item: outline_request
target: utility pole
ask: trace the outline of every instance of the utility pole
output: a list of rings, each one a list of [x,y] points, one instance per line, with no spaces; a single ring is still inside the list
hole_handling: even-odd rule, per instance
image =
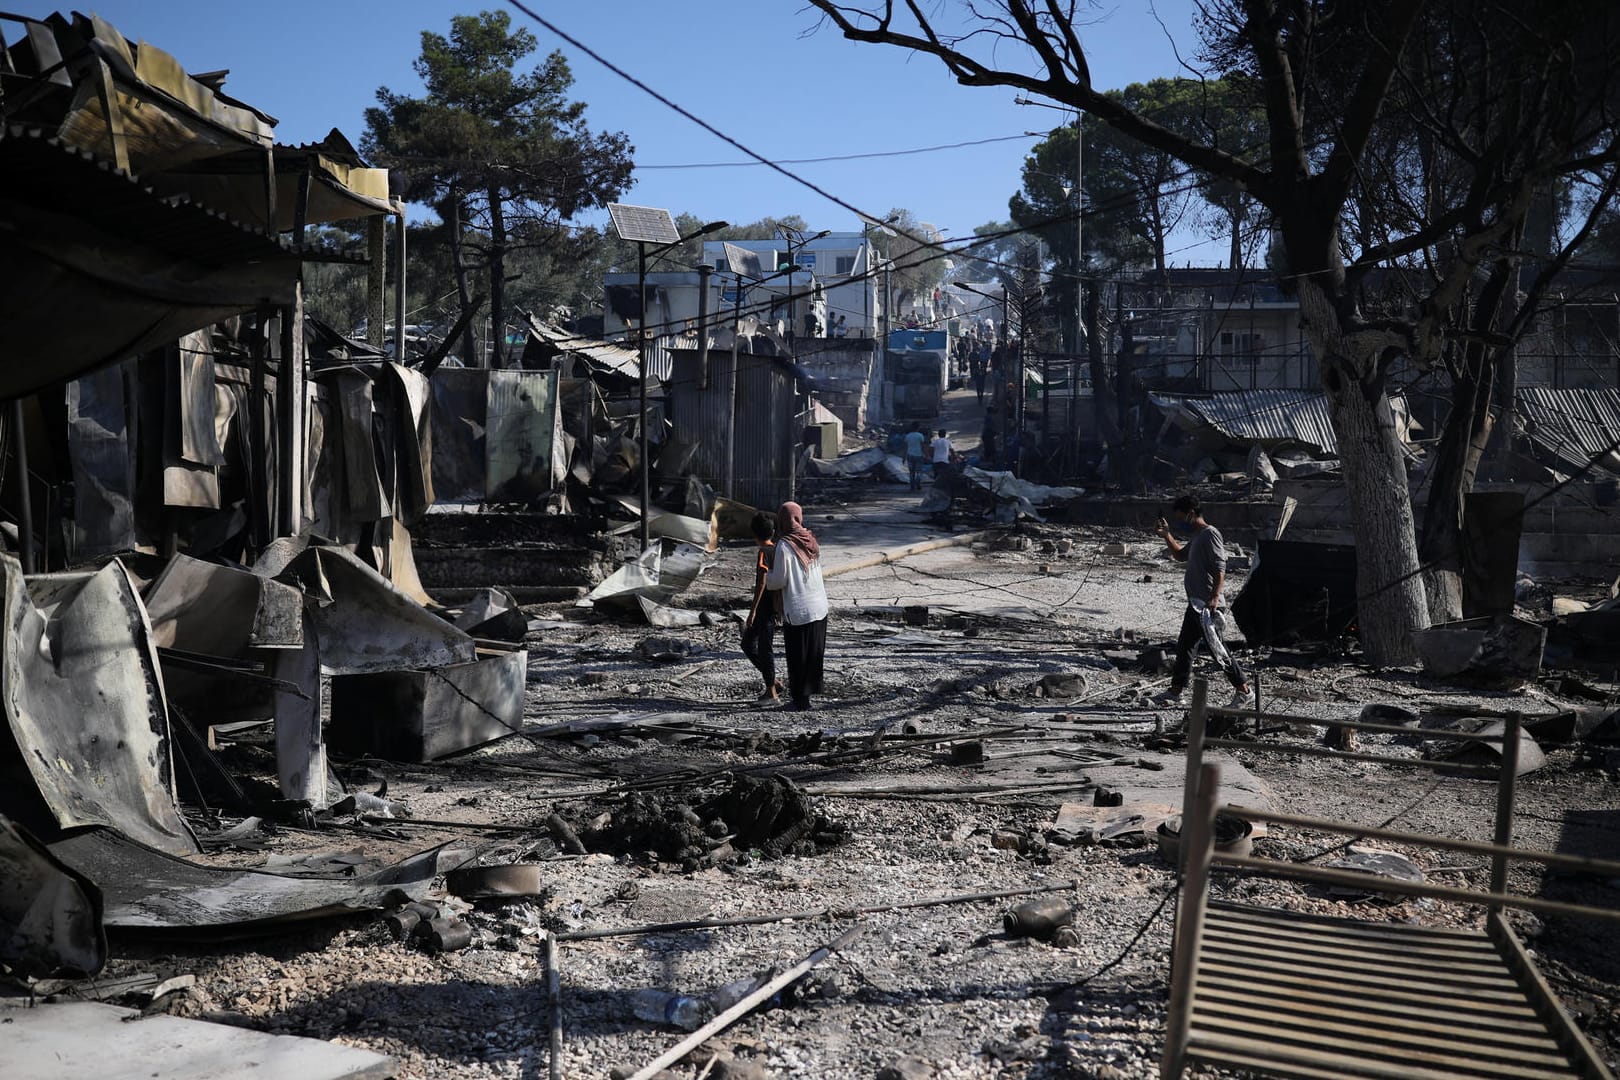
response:
[[[886,389],[886,359],[891,330],[890,302],[892,294],[891,271],[892,264],[886,258],[883,273],[883,293],[881,313],[882,334],[878,343],[877,360],[878,417],[880,423],[890,419],[883,407],[883,399]]]
[[[714,268],[710,263],[700,263],[697,268],[699,275],[698,318],[698,388],[706,391],[709,387],[709,342],[708,327],[710,276]]]
[[[640,551],[646,551],[650,546],[650,473],[648,419],[648,383],[646,339],[647,308],[646,301],[646,243],[638,241],[638,316],[637,338],[639,398],[638,443],[639,453],[641,509],[639,528]]]
[[[1076,302],[1075,313],[1076,343],[1075,354],[1079,353],[1079,340],[1087,332],[1083,327],[1083,305],[1081,294],[1084,284],[1082,273],[1084,265],[1083,242],[1083,136],[1082,113],[1077,110],[1075,125],[1076,147],[1075,199],[1076,215]]]
[[[726,498],[736,499],[735,482],[735,429],[739,358],[740,320],[744,281],[739,270],[735,275],[733,338],[727,381],[726,403],[726,421],[724,434],[725,472],[724,479]]]

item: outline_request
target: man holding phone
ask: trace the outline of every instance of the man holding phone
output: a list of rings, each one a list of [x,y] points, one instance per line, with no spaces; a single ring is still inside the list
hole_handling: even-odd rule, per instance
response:
[[[1169,521],[1160,516],[1156,531],[1165,541],[1173,559],[1187,563],[1184,579],[1187,606],[1178,638],[1170,688],[1154,699],[1154,704],[1164,707],[1180,706],[1191,672],[1193,657],[1201,639],[1205,643],[1235,689],[1228,709],[1251,709],[1256,700],[1245,673],[1225,647],[1222,635],[1226,555],[1222,534],[1203,519],[1198,498],[1185,494],[1174,502]],[[1175,534],[1185,537],[1179,542]]]

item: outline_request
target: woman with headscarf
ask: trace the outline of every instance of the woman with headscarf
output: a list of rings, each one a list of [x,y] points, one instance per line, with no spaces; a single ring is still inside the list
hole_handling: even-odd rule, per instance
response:
[[[777,513],[777,542],[770,570],[765,582],[767,590],[780,591],[784,651],[788,669],[789,691],[793,709],[801,711],[810,709],[810,693],[821,693],[828,607],[816,538],[804,524],[802,507],[794,502],[785,502]]]

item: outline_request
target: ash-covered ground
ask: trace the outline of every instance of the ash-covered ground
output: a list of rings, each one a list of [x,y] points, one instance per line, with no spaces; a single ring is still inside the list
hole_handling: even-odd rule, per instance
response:
[[[441,842],[480,846],[485,861],[543,861],[544,896],[470,911],[471,947],[435,954],[393,939],[380,917],[355,918],[250,942],[120,946],[113,969],[197,974],[180,1009],[395,1054],[405,1077],[544,1077],[550,1012],[542,932],[573,934],[691,920],[793,916],[757,924],[564,940],[559,947],[565,1077],[626,1076],[680,1039],[680,1030],[634,1018],[632,995],[649,986],[699,995],[771,968],[786,968],[857,925],[861,933],[781,998],[718,1036],[671,1075],[694,1078],[716,1050],[708,1077],[1144,1077],[1156,1074],[1167,993],[1174,870],[1144,833],[1083,843],[1097,787],[1121,792],[1127,808],[1180,807],[1182,712],[1152,710],[1145,699],[1167,681],[1142,655],[1171,641],[1182,616],[1180,573],[1149,534],[1031,524],[986,531],[979,540],[832,577],[826,693],[807,714],[756,703],[760,680],[739,651],[733,611],[746,606],[753,548],[729,543],[678,606],[709,614],[709,624],[671,630],[562,606],[532,609],[528,704],[522,733],[431,766],[367,762],[341,768],[346,780],[408,806],[411,818],[271,834],[264,850],[222,850],[211,857],[253,866],[269,856],[347,850],[381,862]],[[1488,841],[1496,799],[1493,784],[1386,765],[1242,750],[1222,760],[1232,799],[1298,813]],[[1259,669],[1264,707],[1307,717],[1353,719],[1369,702],[1461,717],[1491,709],[1550,714],[1576,702],[1544,687],[1488,695],[1430,682],[1415,670],[1369,671],[1350,658],[1283,652],[1241,654]],[[1613,857],[1620,852],[1620,793],[1610,759],[1548,745],[1548,765],[1520,780],[1518,843]],[[1620,943],[1613,928],[1514,916],[1550,981],[1612,1064],[1616,1056]],[[842,501],[808,507],[829,569],[944,534],[923,520],[902,488],[849,486]],[[1358,900],[1276,881],[1222,877],[1216,895],[1369,919],[1475,925],[1481,912],[1447,902]],[[1056,942],[1006,934],[1002,915],[1033,895],[863,912],[933,898],[1043,888],[1074,906],[1074,931]],[[1519,869],[1514,889],[1620,906],[1620,882],[1560,877],[1543,881]],[[1483,859],[1379,844],[1407,853],[1438,883],[1484,885]],[[1306,857],[1338,839],[1274,827],[1256,850],[1281,858]],[[1361,750],[1416,758],[1419,736],[1362,735]],[[1296,726],[1263,735],[1271,745],[1319,746],[1319,731]],[[908,623],[905,609],[925,606],[926,620]]]

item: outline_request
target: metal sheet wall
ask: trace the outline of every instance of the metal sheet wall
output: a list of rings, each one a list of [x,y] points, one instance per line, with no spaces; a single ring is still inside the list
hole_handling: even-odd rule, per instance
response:
[[[761,508],[772,508],[787,499],[792,486],[790,478],[797,433],[793,374],[781,361],[742,353],[738,358],[737,387],[734,436],[735,485],[734,498]],[[671,352],[670,417],[677,433],[697,445],[690,471],[725,495],[725,434],[730,410],[727,392],[731,357],[729,350],[711,350],[708,388],[700,388],[696,351],[679,349]]]
[[[526,502],[538,499],[554,491],[567,466],[563,459],[557,371],[489,370],[485,437],[486,459],[485,493],[490,502]]]

